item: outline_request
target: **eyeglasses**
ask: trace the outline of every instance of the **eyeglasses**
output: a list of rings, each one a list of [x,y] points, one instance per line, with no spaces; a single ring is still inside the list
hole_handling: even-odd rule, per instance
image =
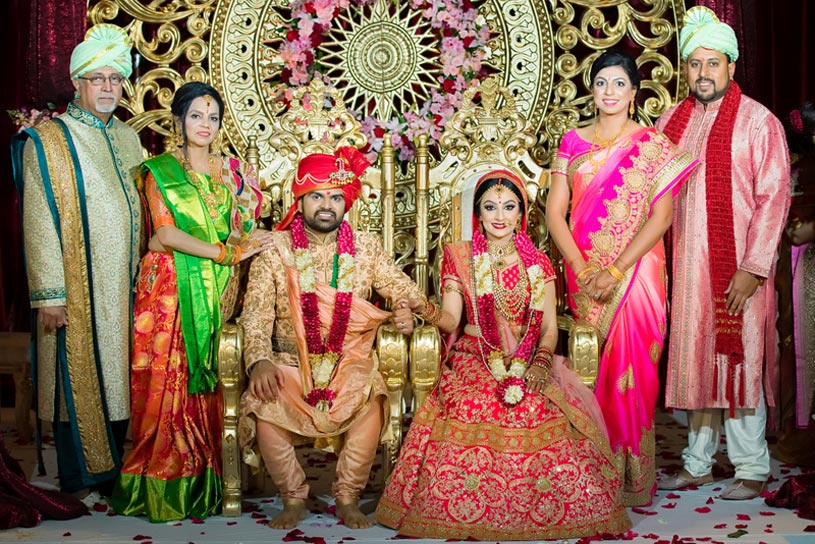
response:
[[[105,81],[109,81],[112,86],[119,86],[123,83],[124,79],[123,77],[117,74],[113,74],[109,76],[95,75],[91,77],[78,77],[81,79],[88,81],[93,86],[98,87],[104,85]]]

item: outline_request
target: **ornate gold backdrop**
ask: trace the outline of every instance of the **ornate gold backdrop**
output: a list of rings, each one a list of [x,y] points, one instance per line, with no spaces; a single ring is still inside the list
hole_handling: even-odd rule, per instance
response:
[[[529,120],[539,139],[532,155],[540,165],[546,165],[561,136],[570,128],[588,120],[592,114],[587,71],[601,50],[617,46],[635,54],[644,77],[637,98],[643,122],[650,122],[688,91],[678,71],[677,24],[685,13],[684,0],[473,0],[492,32],[483,63],[513,94],[518,110]],[[270,145],[270,118],[282,114],[283,103],[274,99],[280,88],[283,63],[279,54],[292,14],[287,0],[88,0],[89,23],[114,22],[126,28],[135,43],[136,63],[134,75],[126,85],[122,106],[133,115],[128,121],[138,132],[167,136],[171,126],[170,104],[175,90],[187,80],[209,81],[222,92],[227,105],[224,120],[227,151],[244,156],[249,136],[257,136],[262,167],[274,151]],[[440,70],[440,41],[419,9],[412,8],[411,0],[383,0],[359,4],[353,1],[335,17],[318,50],[321,66],[351,109],[367,111],[384,120],[401,111],[416,109],[426,100]],[[397,180],[396,227],[402,241],[411,238],[416,210],[412,166],[404,166],[402,178]],[[399,263],[410,264],[413,243],[403,243],[396,249]],[[430,223],[434,223],[435,205],[431,194]]]

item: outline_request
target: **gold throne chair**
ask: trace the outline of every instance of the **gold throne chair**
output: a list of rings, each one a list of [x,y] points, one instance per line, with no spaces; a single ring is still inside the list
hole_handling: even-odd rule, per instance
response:
[[[426,136],[419,137],[416,154],[417,235],[417,282],[430,289],[428,277],[431,273],[434,284],[432,290],[438,297],[443,244],[448,242],[471,238],[472,199],[476,180],[493,169],[504,169],[512,172],[525,182],[530,204],[528,211],[529,235],[538,247],[547,251],[558,274],[557,293],[558,327],[567,338],[567,351],[571,367],[586,385],[593,388],[596,381],[599,361],[599,342],[596,330],[588,321],[574,318],[567,309],[562,260],[551,242],[544,220],[550,175],[531,158],[530,151],[537,140],[526,119],[518,112],[513,95],[493,78],[487,78],[477,86],[464,91],[461,106],[446,125],[439,144],[446,154],[441,162],[430,169],[428,144]],[[439,350],[426,349],[439,337],[436,327],[425,325],[415,330],[411,340],[411,371],[419,376],[411,382],[418,381],[439,364]],[[431,230],[429,215],[431,201],[436,207],[437,228]],[[428,233],[437,230],[436,244],[432,244]],[[431,260],[429,253],[431,245],[435,246],[435,255]],[[414,358],[413,352],[423,355]]]
[[[258,168],[261,187],[264,197],[263,215],[273,224],[281,219],[292,203],[291,185],[300,158],[313,153],[332,153],[339,147],[349,145],[361,148],[368,142],[358,122],[347,110],[336,89],[327,86],[316,78],[308,86],[297,88],[287,112],[271,120],[272,125],[270,146],[276,152],[261,165],[252,141],[247,152],[247,160]],[[219,343],[219,376],[223,400],[222,470],[223,482],[223,516],[237,516],[241,515],[241,498],[249,467],[243,463],[237,435],[240,400],[246,380],[242,357],[242,331],[238,323],[231,322],[223,326]],[[380,157],[379,169],[371,166],[362,181],[362,194],[348,213],[349,223],[357,230],[373,230],[381,233],[385,251],[393,257],[395,178],[394,150],[387,136]],[[384,445],[383,468],[386,478],[390,473],[401,443],[404,405],[403,396],[407,381],[408,353],[407,337],[399,332],[390,322],[379,327],[374,348],[379,362],[379,369],[387,386],[390,416],[386,424],[391,426],[395,440]]]

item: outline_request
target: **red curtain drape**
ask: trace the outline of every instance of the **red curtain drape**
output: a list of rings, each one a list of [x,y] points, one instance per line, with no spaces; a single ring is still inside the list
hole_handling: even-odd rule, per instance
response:
[[[815,59],[815,7],[810,0],[787,0],[770,2],[766,0],[697,0],[688,2],[689,6],[694,4],[707,6],[715,12],[719,18],[734,27],[739,42],[740,54],[735,77],[746,94],[764,104],[785,122],[789,111],[800,106],[804,100],[815,100],[815,70],[807,69]]]
[[[24,270],[18,201],[12,178],[9,150],[9,142],[16,129],[4,110],[26,107],[42,108],[50,102],[63,107],[71,98],[74,91],[68,76],[71,50],[83,38],[86,27],[86,0],[5,0],[0,8],[2,31],[0,38],[5,52],[6,79],[0,87],[0,170],[0,223],[3,235],[0,239],[0,331],[15,330],[27,330],[29,325],[29,307]]]

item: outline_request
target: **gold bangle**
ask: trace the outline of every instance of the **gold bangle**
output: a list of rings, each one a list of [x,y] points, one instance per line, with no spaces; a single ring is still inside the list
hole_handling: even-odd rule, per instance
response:
[[[582,269],[576,275],[577,280],[582,283],[585,276],[591,273],[596,272],[598,267],[593,263],[586,263],[586,266]]]
[[[222,263],[226,255],[227,250],[225,245],[221,242],[217,242],[216,244],[219,248],[219,255],[215,258],[213,260],[215,263],[220,264]]]
[[[625,274],[620,271],[614,264],[610,264],[606,266],[606,270],[616,279],[619,281],[623,281],[625,278]]]
[[[241,246],[237,245],[233,246],[234,250],[233,258],[230,264],[233,266],[239,263],[241,259],[242,255],[242,250]]]

